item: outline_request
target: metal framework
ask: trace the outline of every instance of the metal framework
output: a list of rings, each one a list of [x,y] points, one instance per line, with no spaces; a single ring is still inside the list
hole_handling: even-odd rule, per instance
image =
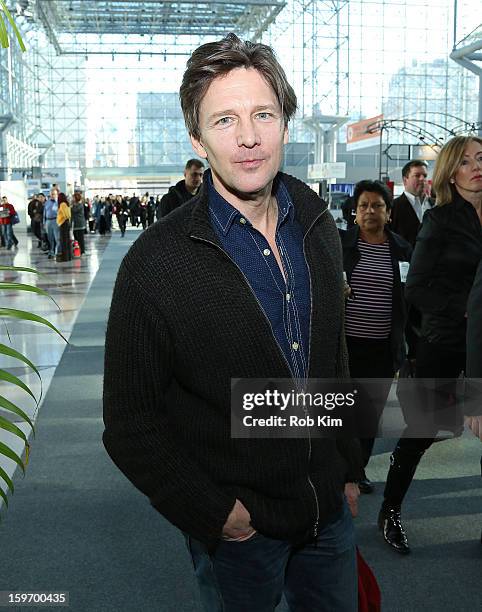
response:
[[[76,50],[71,38],[62,35],[94,34],[98,36],[108,34],[151,36],[159,35],[174,36],[190,36],[194,33],[198,36],[221,36],[231,31],[243,33],[254,40],[272,23],[285,6],[286,2],[278,0],[247,0],[240,2],[232,0],[213,0],[205,2],[190,1],[178,2],[151,0],[38,0],[33,7],[42,22],[49,37],[59,53],[68,53]]]
[[[299,111],[291,127],[286,160],[302,169],[320,157],[319,147],[314,151],[314,132],[309,126],[318,126],[324,116],[346,118],[348,122],[384,113],[387,119],[433,120],[449,130],[459,122],[477,122],[476,76],[449,60],[448,51],[452,48],[453,0],[396,0],[263,0],[195,2],[171,2],[156,0],[6,0],[23,32],[28,51],[22,55],[15,44],[0,53],[0,167],[127,167],[165,163],[186,155],[182,118],[173,104],[187,57],[196,46],[234,30],[239,36],[272,44],[298,96]],[[459,0],[459,32],[467,33],[472,14],[470,0]],[[470,16],[463,26],[461,19],[465,2]],[[405,131],[401,141],[414,142],[415,135]],[[470,45],[475,41],[464,38],[456,49]],[[164,114],[157,102],[167,103]],[[331,139],[327,150],[337,149]],[[477,50],[469,59],[477,62]],[[338,140],[344,140],[342,127]]]
[[[460,65],[478,76],[479,82],[478,116],[479,128],[478,136],[482,136],[482,24],[476,28],[459,43],[454,45],[450,58]]]

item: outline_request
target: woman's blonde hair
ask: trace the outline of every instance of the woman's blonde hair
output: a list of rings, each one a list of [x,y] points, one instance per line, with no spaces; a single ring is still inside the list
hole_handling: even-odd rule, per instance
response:
[[[466,147],[473,141],[477,142],[482,145],[482,139],[475,136],[456,136],[446,143],[441,150],[437,157],[433,174],[432,185],[436,195],[436,205],[444,205],[453,201],[453,192],[450,181],[454,176],[463,160]]]

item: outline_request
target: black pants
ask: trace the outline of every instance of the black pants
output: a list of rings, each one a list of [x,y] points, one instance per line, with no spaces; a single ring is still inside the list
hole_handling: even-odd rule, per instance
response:
[[[382,379],[374,386],[366,387],[363,394],[363,400],[360,412],[360,418],[365,422],[359,424],[362,430],[367,428],[376,431],[385,404],[389,393],[394,374],[393,361],[389,339],[368,339],[346,336],[347,343],[350,373],[353,378],[360,379]],[[373,448],[375,437],[360,438],[364,467],[368,464]]]
[[[31,222],[31,226],[32,232],[40,242],[42,240],[41,231],[41,221],[32,220]]]
[[[417,466],[426,450],[432,445],[436,438],[436,430],[432,437],[422,438],[409,437],[413,434],[408,426],[402,437],[398,442],[390,460],[391,465],[388,474],[384,494],[384,506],[400,506],[409,488],[415,474]],[[421,340],[417,349],[416,377],[431,379],[456,379],[464,369],[466,356],[465,352],[451,350],[442,345],[438,345]]]
[[[117,220],[119,228],[121,232],[121,236],[124,236],[126,230],[127,220],[127,216],[123,214],[119,214],[118,216],[117,214]]]
[[[60,249],[57,258],[58,261],[70,261],[72,258],[72,250],[70,236],[70,223],[67,219],[60,226]]]
[[[85,242],[84,235],[85,229],[74,229],[73,232],[74,238],[78,243],[80,248],[81,254],[85,254]]]

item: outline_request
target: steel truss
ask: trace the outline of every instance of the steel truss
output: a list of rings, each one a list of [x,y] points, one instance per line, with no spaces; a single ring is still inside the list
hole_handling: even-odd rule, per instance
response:
[[[37,14],[44,26],[52,43],[60,54],[77,51],[70,37],[74,34],[94,34],[98,36],[110,34],[145,36],[190,36],[194,33],[198,36],[221,36],[231,31],[242,33],[249,38],[256,39],[273,22],[286,4],[283,0],[247,0],[240,2],[233,0],[215,0],[204,2],[191,1],[177,2],[161,2],[157,0],[37,0],[35,7]]]
[[[18,4],[17,18],[29,50],[22,56],[15,45],[0,51],[0,117],[12,115],[15,120],[9,123],[8,132],[15,140],[3,141],[10,160],[2,159],[1,166],[24,159],[25,168],[36,163],[46,166],[137,165],[141,142],[153,151],[152,161],[163,160],[163,147],[150,132],[161,134],[162,119],[149,118],[150,124],[137,121],[135,104],[125,111],[122,121],[129,124],[124,141],[115,132],[119,119],[118,106],[126,106],[132,92],[142,94],[175,93],[187,57],[197,45],[233,30],[242,37],[261,40],[273,46],[298,96],[299,112],[290,130],[290,139],[300,146],[297,164],[307,165],[312,154],[313,134],[307,126],[311,117],[315,125],[320,116],[345,116],[354,121],[384,112],[389,119],[411,117],[419,121],[437,114],[437,121],[450,129],[454,124],[449,115],[471,122],[476,121],[475,76],[451,63],[444,53],[436,60],[410,55],[410,34],[415,27],[420,37],[426,37],[427,57],[436,40],[446,37],[451,23],[451,0],[435,0],[429,9],[423,0],[392,3],[381,0],[286,0],[231,2],[224,0],[209,2],[163,2],[156,0],[7,0],[13,11]],[[434,37],[430,20],[410,21],[407,17],[412,10],[439,13],[448,25]],[[398,35],[400,51],[394,50],[391,39]],[[375,60],[360,61],[370,49]],[[29,146],[22,153],[18,140]],[[39,154],[32,162],[32,149]],[[171,149],[177,144],[168,139]]]

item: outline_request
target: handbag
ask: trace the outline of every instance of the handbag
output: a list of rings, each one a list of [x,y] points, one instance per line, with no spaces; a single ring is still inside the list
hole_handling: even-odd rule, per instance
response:
[[[18,215],[19,214],[15,212],[11,217],[11,224],[13,225],[18,224],[20,220]]]
[[[403,436],[408,437],[423,437],[427,438],[436,437],[438,432],[443,431],[450,432],[453,437],[459,437],[463,431],[463,404],[460,400],[461,396],[457,380],[445,379],[416,379],[414,367],[408,358],[402,365],[399,372],[396,393],[407,428]]]
[[[375,576],[373,572],[362,556],[357,546],[356,552],[357,560],[358,584],[358,608],[359,612],[381,612],[381,592]]]

